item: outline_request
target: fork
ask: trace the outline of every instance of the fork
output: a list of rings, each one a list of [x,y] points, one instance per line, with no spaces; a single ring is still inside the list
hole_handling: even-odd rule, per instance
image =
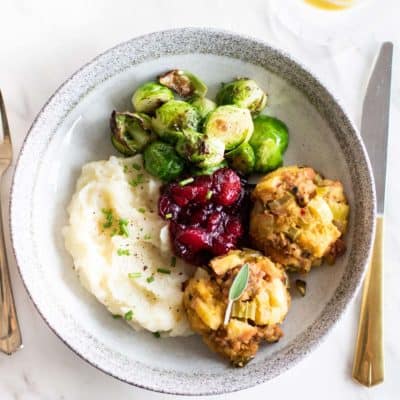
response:
[[[3,225],[1,201],[0,202],[0,291],[0,351],[10,355],[22,347],[22,339],[14,302],[11,284],[6,250],[4,236],[4,229]],[[8,122],[3,97],[0,89],[0,111],[3,130],[3,140],[0,144],[0,185],[4,174],[10,165],[12,160],[12,147]]]

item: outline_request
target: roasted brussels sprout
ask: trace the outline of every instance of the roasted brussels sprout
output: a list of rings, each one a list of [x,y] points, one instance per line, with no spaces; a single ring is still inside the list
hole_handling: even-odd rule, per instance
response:
[[[110,126],[112,134],[111,140],[115,148],[121,153],[127,156],[130,156],[142,151],[145,147],[153,138],[151,127],[151,119],[145,114],[140,113],[120,112],[113,111],[110,118]]]
[[[254,131],[249,142],[253,149],[255,154],[255,170],[262,173],[270,171],[280,166],[283,161],[283,155],[288,145],[288,129],[284,123],[276,118],[264,115],[259,115],[254,120]]]
[[[198,78],[190,72],[177,69],[169,71],[162,75],[158,79],[160,84],[161,84],[176,92],[180,96],[185,98],[190,97],[195,95],[200,96],[205,96],[207,92],[207,86]]]
[[[255,155],[252,147],[247,143],[243,143],[238,147],[225,155],[229,161],[229,165],[234,169],[239,172],[243,175],[247,175],[253,172],[255,164]]]
[[[226,151],[234,149],[247,140],[252,135],[254,127],[253,126],[253,122],[249,110],[232,105],[225,105],[216,108],[207,118],[204,125],[204,131],[208,136],[217,138],[224,142]]]
[[[132,97],[132,104],[136,112],[141,112],[151,114],[159,107],[170,100],[174,99],[174,95],[172,91],[168,88],[155,82],[147,82],[138,88],[134,93]]]
[[[146,147],[144,154],[144,165],[146,170],[152,175],[164,181],[170,181],[175,179],[184,172],[185,162],[176,152],[172,145],[159,141],[155,141]]]
[[[203,168],[195,167],[192,169],[191,174],[195,176],[204,175],[211,175],[216,171],[222,168],[228,167],[228,163],[224,159],[221,163],[208,167]]]
[[[196,109],[199,115],[202,120],[206,118],[210,112],[214,111],[217,107],[216,103],[213,101],[205,97],[194,97],[194,98],[190,100],[190,104]]]
[[[190,129],[186,129],[182,131],[183,136],[178,141],[176,145],[176,150],[180,156],[193,163],[196,163],[199,168],[207,168],[219,164],[223,161],[225,148],[224,143],[218,139],[209,137],[206,135]]]
[[[179,138],[183,137],[182,130],[185,129],[197,129],[200,121],[200,118],[195,108],[186,102],[178,100],[170,100],[157,109],[155,115],[152,120],[152,125],[155,132],[159,135],[161,139],[173,144],[175,144]]]
[[[232,104],[242,108],[246,108],[250,110],[252,114],[256,114],[260,112],[265,108],[267,101],[267,95],[258,85],[255,81],[247,78],[241,78],[226,84],[223,84],[217,95],[216,100],[219,105]]]

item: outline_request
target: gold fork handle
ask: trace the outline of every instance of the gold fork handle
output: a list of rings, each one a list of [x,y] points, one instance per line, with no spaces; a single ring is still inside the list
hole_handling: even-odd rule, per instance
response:
[[[0,287],[0,351],[10,355],[20,348],[22,347],[22,341],[21,334],[16,312],[12,291],[8,265],[7,256],[5,247],[3,223],[1,209],[1,204],[0,206]]]
[[[383,332],[383,245],[383,217],[378,215],[377,220],[376,233],[372,257],[367,273],[364,284],[361,307],[358,333],[352,373],[353,378],[360,383],[369,387],[383,382],[384,378]]]

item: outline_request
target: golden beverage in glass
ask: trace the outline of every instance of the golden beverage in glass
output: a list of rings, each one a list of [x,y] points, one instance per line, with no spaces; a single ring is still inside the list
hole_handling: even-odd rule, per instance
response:
[[[355,4],[355,0],[303,0],[307,3],[321,9],[334,11],[338,10],[342,10],[350,7]]]

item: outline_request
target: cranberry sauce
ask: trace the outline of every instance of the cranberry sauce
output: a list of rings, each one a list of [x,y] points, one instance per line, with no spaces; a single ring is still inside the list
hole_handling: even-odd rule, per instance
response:
[[[249,187],[245,181],[237,175],[235,171],[228,168],[221,168],[209,176],[200,176],[179,183],[171,183],[163,186],[159,202],[159,215],[170,222],[169,226],[173,249],[175,254],[193,264],[199,265],[207,263],[212,257],[224,254],[230,250],[243,244],[249,216]]]

